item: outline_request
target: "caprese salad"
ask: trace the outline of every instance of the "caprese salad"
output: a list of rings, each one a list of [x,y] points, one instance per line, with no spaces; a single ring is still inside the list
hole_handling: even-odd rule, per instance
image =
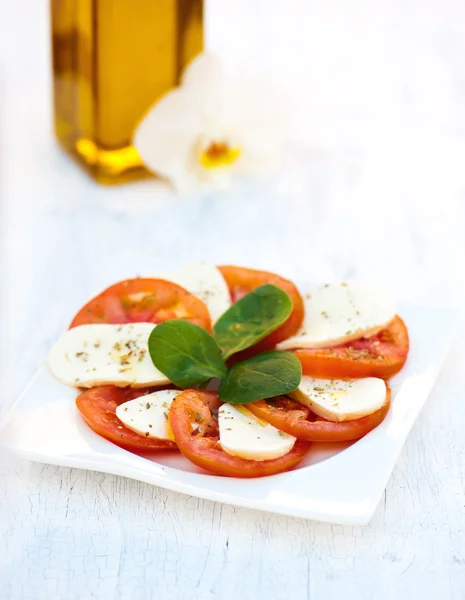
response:
[[[125,449],[141,454],[168,450],[181,452],[187,459],[207,471],[222,476],[251,477],[270,475],[292,469],[307,454],[313,441],[330,442],[357,440],[380,424],[389,410],[390,390],[387,380],[403,367],[409,350],[408,332],[392,300],[371,287],[346,282],[326,284],[302,295],[292,282],[274,274],[241,267],[193,265],[164,278],[133,278],[113,285],[89,301],[74,317],[69,328],[52,347],[47,362],[51,372],[61,383],[79,388],[76,404],[83,419],[94,432]]]

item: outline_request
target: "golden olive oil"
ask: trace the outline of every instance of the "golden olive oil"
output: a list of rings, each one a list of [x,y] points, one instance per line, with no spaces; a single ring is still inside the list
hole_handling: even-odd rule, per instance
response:
[[[149,107],[163,94],[177,84],[184,68],[203,48],[203,0],[51,0],[54,109],[55,133],[61,145],[100,183],[108,184],[119,183],[148,175],[131,141],[135,127]]]

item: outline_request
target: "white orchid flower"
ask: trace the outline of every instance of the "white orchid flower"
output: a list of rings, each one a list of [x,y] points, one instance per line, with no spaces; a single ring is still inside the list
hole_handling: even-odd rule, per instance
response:
[[[180,86],[164,95],[148,112],[137,127],[133,142],[147,168],[151,171],[169,180],[179,193],[189,193],[201,186],[215,189],[227,187],[235,176],[246,174],[263,173],[276,166],[279,153],[287,133],[287,114],[276,92],[256,82],[245,80],[226,72],[219,60],[211,55],[205,53],[196,58],[184,72]]]

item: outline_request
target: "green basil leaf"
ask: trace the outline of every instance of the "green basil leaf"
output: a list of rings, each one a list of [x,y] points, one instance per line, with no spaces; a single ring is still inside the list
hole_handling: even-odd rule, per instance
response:
[[[219,396],[222,401],[234,404],[244,404],[288,393],[296,389],[300,383],[302,374],[301,362],[291,353],[280,351],[269,351],[258,355],[246,361],[238,363],[231,367],[226,377],[222,380],[219,390]]]
[[[266,284],[254,290],[232,305],[220,318],[214,326],[214,336],[226,360],[233,354],[250,347],[268,335],[286,321],[292,310],[292,301],[286,293],[274,285]]]
[[[203,383],[213,378],[222,378],[227,374],[227,369],[221,356],[221,352],[212,336],[204,329],[183,319],[172,319],[155,326],[149,338],[148,345],[149,351],[153,364],[176,385],[181,388],[186,388]]]

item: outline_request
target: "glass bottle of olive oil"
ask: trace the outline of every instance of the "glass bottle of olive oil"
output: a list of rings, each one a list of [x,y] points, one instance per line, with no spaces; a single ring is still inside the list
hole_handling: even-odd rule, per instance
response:
[[[184,68],[203,48],[203,0],[51,0],[51,11],[55,132],[60,144],[100,183],[108,184],[119,183],[148,175],[131,141],[135,127],[148,108],[164,93],[177,84]]]

